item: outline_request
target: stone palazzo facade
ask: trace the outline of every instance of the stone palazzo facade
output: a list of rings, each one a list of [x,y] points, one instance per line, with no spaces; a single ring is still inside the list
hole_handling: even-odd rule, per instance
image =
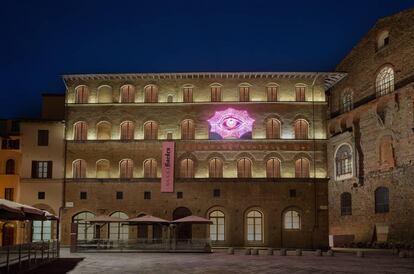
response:
[[[89,216],[108,215],[129,218],[147,214],[170,220],[189,215],[197,215],[212,219],[216,223],[207,230],[215,246],[276,246],[313,248],[328,246],[328,195],[326,152],[326,113],[328,107],[324,92],[342,78],[344,73],[174,73],[160,74],[64,75],[67,88],[66,99],[66,177],[62,226],[62,241],[68,244],[71,225]],[[174,193],[163,193],[160,188],[162,169],[162,144],[167,141],[175,143]],[[123,230],[124,237],[130,239],[142,238],[153,239],[160,236],[156,229],[131,227]],[[196,237],[206,233],[194,226],[192,230],[181,233],[183,238]],[[101,237],[111,237],[111,231],[120,229],[113,225],[99,231]],[[248,124],[247,119],[254,120],[253,124],[240,135],[228,136],[223,132],[233,134]],[[79,233],[78,239],[86,239],[96,232],[89,228]],[[209,121],[215,115],[221,118],[215,131]]]

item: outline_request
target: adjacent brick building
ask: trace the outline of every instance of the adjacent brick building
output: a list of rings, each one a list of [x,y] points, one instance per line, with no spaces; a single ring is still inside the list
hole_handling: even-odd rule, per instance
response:
[[[352,241],[357,242],[385,241],[396,242],[414,240],[414,193],[413,189],[414,159],[414,9],[410,9],[391,16],[380,19],[343,60],[337,67],[337,71],[347,72],[347,77],[330,90],[330,118],[328,124],[329,138],[328,151],[330,232],[336,245],[348,244]]]

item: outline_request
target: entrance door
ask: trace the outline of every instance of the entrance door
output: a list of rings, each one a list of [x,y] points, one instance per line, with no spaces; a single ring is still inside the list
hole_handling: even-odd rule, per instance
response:
[[[6,223],[3,225],[3,229],[2,246],[14,245],[14,225],[10,223]]]
[[[191,239],[192,237],[192,224],[183,223],[178,225],[176,229],[176,236],[178,240]],[[180,207],[176,209],[175,209],[173,213],[173,220],[175,220],[189,216],[192,214],[190,210],[188,208],[184,207]]]

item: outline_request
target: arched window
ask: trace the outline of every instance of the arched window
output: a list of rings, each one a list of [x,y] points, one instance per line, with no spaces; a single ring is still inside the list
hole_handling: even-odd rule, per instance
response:
[[[33,220],[32,223],[32,242],[47,241],[51,240],[52,236],[52,224],[50,220],[41,221]]]
[[[83,104],[88,103],[88,94],[89,96],[88,87],[83,85],[81,86],[76,87],[75,92],[75,103],[79,104]]]
[[[336,176],[339,177],[343,175],[352,174],[353,165],[352,162],[352,154],[351,147],[347,144],[342,144],[338,149],[335,156],[336,170]]]
[[[108,178],[110,177],[109,172],[110,174],[110,164],[109,160],[103,159],[96,161],[96,178]]]
[[[82,121],[78,122],[77,121],[74,125],[74,140],[78,141],[82,141],[87,140],[87,126],[86,122]]]
[[[342,112],[344,112],[344,113],[352,110],[353,108],[353,104],[352,91],[348,90],[347,90],[343,93],[342,100]]]
[[[181,139],[186,140],[191,140],[195,138],[195,128],[194,121],[190,119],[186,119],[181,122]]]
[[[262,213],[256,210],[253,210],[247,213],[247,240],[250,241],[262,241],[263,237],[262,238],[263,230],[263,217]]]
[[[144,102],[149,103],[154,103],[158,102],[158,87],[154,85],[149,85],[144,88]]]
[[[180,165],[180,177],[183,178],[194,178],[194,161],[188,158],[181,160]]]
[[[294,129],[295,139],[308,139],[309,126],[308,122],[304,119],[297,119],[294,123]]]
[[[289,230],[295,230],[300,229],[301,224],[300,215],[298,211],[292,210],[290,210],[284,213],[284,229]]]
[[[266,172],[267,178],[277,178],[281,177],[280,167],[281,165],[280,160],[276,158],[270,158],[266,163]]]
[[[77,214],[72,217],[72,222],[77,225],[77,240],[91,240],[95,237],[94,236],[95,225],[91,225],[91,224],[84,221],[95,217],[95,214],[94,214],[90,212],[82,212]]]
[[[221,85],[219,84],[215,84],[211,85],[211,102],[221,102]]]
[[[148,159],[144,161],[144,178],[157,178],[157,163],[155,159]]]
[[[211,241],[224,241],[225,239],[225,217],[224,213],[218,210],[214,210],[216,211],[212,211],[209,215],[209,219],[214,223],[210,225],[210,237]]]
[[[112,87],[111,87],[107,85],[103,85],[98,88],[97,96],[98,98],[98,103],[112,103],[113,101]]]
[[[280,137],[281,125],[279,120],[275,118],[270,118],[266,120],[266,138],[269,139],[279,139]]]
[[[301,102],[307,101],[306,100],[306,86],[304,85],[296,85],[295,87],[296,101]]]
[[[380,165],[383,167],[393,167],[394,165],[394,154],[392,141],[392,137],[390,136],[383,136],[380,142]]]
[[[266,87],[267,95],[267,101],[270,102],[276,102],[278,97],[278,86],[275,84],[271,84]]]
[[[384,187],[378,187],[375,191],[375,213],[385,213],[389,212],[389,192],[388,188]]]
[[[378,37],[377,42],[377,50],[379,50],[383,48],[389,44],[389,31],[385,30],[386,31],[382,31]]]
[[[77,160],[76,160],[72,163],[73,173],[73,178],[75,179],[86,178],[86,164],[85,160],[79,159]]]
[[[135,90],[134,86],[127,84],[129,85],[124,85],[120,88],[121,92],[120,97],[121,95],[121,103],[134,103],[135,97]]]
[[[193,101],[193,86],[189,85],[187,85],[183,87],[183,102],[188,103],[194,102]]]
[[[392,67],[388,66],[382,68],[377,75],[376,80],[376,88],[377,96],[381,96],[385,95],[394,91],[394,71]]]
[[[244,157],[240,159],[239,159],[237,163],[237,173],[239,178],[251,178],[252,174],[251,167],[251,160],[248,158]]]
[[[8,159],[6,162],[6,174],[10,175],[15,174],[15,160],[11,159]]]
[[[350,193],[348,192],[343,192],[340,197],[341,209],[341,215],[343,216],[348,215],[352,215],[352,197]]]
[[[133,161],[130,159],[124,159],[120,161],[120,167],[119,165],[120,171],[120,178],[127,179],[132,178],[133,176]]]
[[[241,85],[240,87],[239,85],[239,101],[242,102],[246,102],[250,101],[250,86],[245,85]]]
[[[310,165],[309,160],[303,157],[298,159],[295,162],[295,177],[298,178],[308,178],[310,175]]]
[[[212,178],[222,178],[223,176],[223,161],[219,158],[215,157],[217,158],[212,158],[209,162],[209,177]]]
[[[97,139],[100,140],[106,140],[111,139],[111,125],[109,122],[103,121],[101,122],[99,122],[96,127],[97,135]]]
[[[108,233],[110,241],[111,240],[128,240],[129,238],[129,226],[125,225],[121,223],[110,223],[109,225],[109,229]],[[110,216],[127,220],[128,219],[128,215],[123,212],[118,211],[111,214]]]
[[[120,139],[123,140],[133,140],[134,138],[134,126],[133,122],[129,121],[125,121],[121,123],[120,128],[121,132]]]

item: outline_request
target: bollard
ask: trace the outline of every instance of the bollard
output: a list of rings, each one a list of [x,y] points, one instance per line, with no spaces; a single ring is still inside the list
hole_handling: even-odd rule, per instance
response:
[[[365,256],[365,253],[362,251],[357,251],[357,257],[361,257],[361,258]]]
[[[230,255],[234,255],[234,249],[235,248],[231,247],[227,249],[229,250],[226,252]]]
[[[245,255],[251,255],[251,250],[252,249],[249,248],[245,249]]]
[[[272,248],[268,248],[267,251],[267,255],[273,255],[274,253],[273,249]]]
[[[327,256],[334,256],[334,254],[333,249],[332,251],[331,249],[327,251]]]
[[[302,250],[300,249],[296,249],[296,256],[302,256]]]
[[[251,255],[258,255],[258,252],[259,250],[255,248],[251,250]]]
[[[315,256],[322,256],[322,251],[319,249],[315,251]]]
[[[279,253],[281,257],[282,256],[286,256],[287,254],[287,253],[286,249],[280,249]]]
[[[399,253],[399,257],[402,258],[406,258],[406,252],[404,251],[400,251]]]

